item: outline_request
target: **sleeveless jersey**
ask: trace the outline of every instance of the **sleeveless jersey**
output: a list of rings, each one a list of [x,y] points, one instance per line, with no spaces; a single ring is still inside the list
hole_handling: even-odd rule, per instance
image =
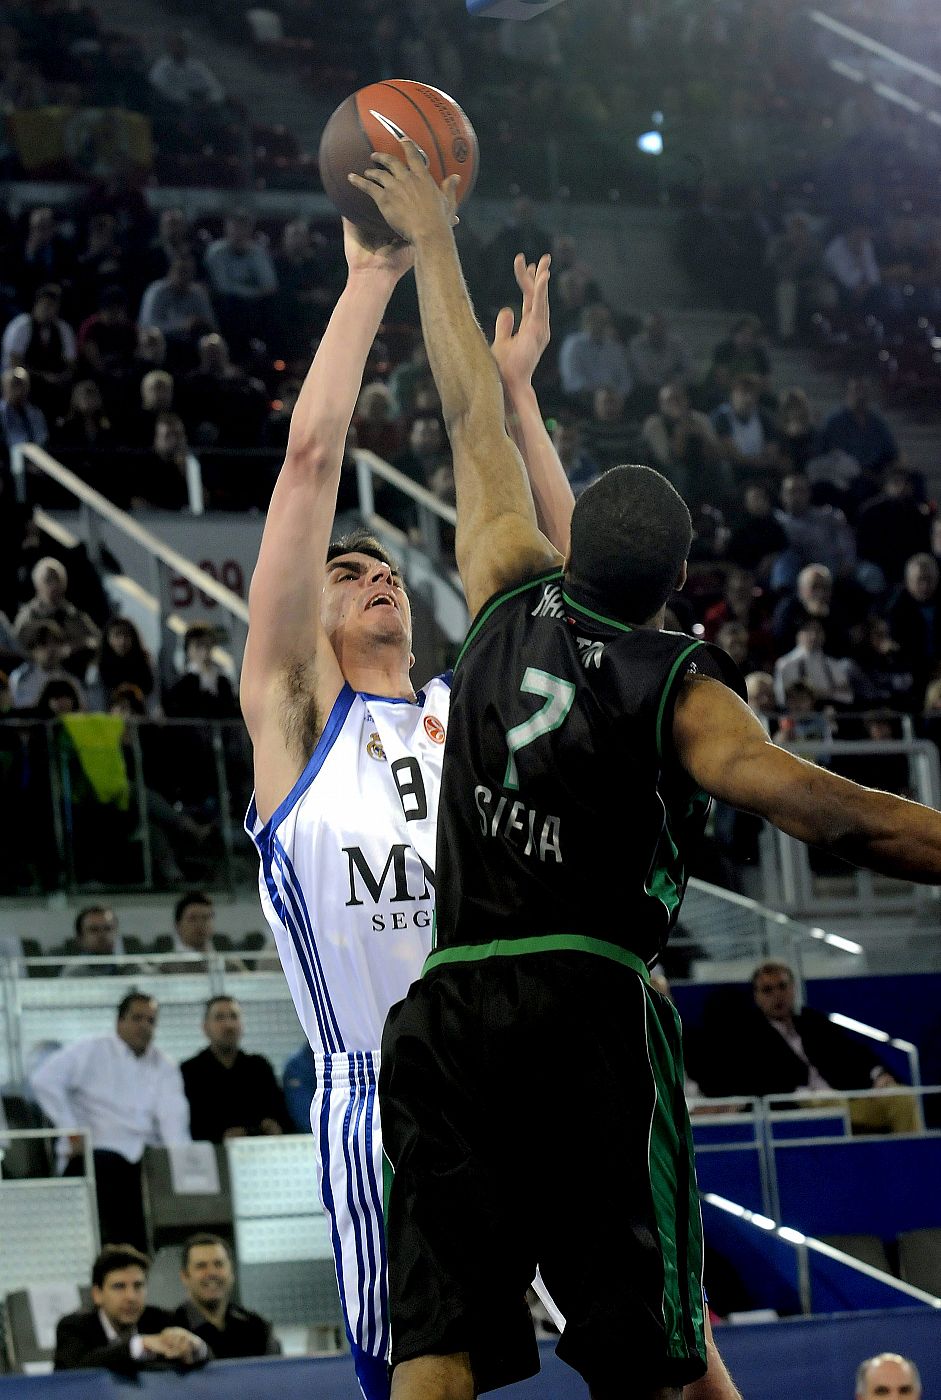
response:
[[[435,948],[425,968],[497,954],[570,948],[598,952],[630,965],[653,964],[675,921],[685,891],[690,851],[704,829],[710,800],[680,767],[672,747],[672,711],[682,679],[695,671],[719,679],[744,696],[742,677],[723,651],[686,635],[627,625],[600,615],[581,602],[556,571],[497,596],[477,616],[455,668],[447,755],[442,783],[437,866],[438,892]]]
[[[315,1051],[327,1054],[378,1049],[385,1015],[418,975],[430,946],[435,898],[435,842],[441,769],[450,698],[450,674],[433,679],[413,702],[358,693],[345,683],[312,755],[293,788],[266,823],[260,822],[253,799],[245,821],[261,857],[259,884],[262,906],[274,936],[299,1018]]]

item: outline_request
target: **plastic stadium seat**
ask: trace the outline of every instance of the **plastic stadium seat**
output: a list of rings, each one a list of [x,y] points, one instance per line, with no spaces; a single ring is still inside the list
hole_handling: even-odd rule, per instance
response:
[[[173,1188],[170,1148],[147,1147],[143,1158],[142,1173],[145,1213],[151,1250],[156,1251],[164,1245],[180,1244],[188,1235],[200,1230],[209,1230],[231,1240],[233,1236],[232,1202],[227,1157],[222,1146],[215,1146],[214,1151],[218,1170],[220,1189],[215,1193],[178,1194]]]
[[[22,1179],[52,1177],[53,1173],[52,1150],[53,1139],[45,1138],[11,1139],[2,1148],[2,1175],[4,1179]],[[51,1126],[37,1105],[31,1101],[18,1095],[2,1095],[3,1114],[7,1128],[14,1131],[44,1128]]]
[[[823,1235],[822,1242],[862,1262],[889,1274],[893,1273],[884,1242],[878,1236],[869,1234]]]
[[[148,1302],[155,1307],[159,1307],[171,1312],[186,1300],[186,1293],[180,1278],[181,1249],[177,1244],[160,1247],[156,1252],[148,1276]]]
[[[10,1370],[21,1372],[28,1366],[47,1366],[51,1371],[54,1351],[54,1331],[50,1334],[48,1327],[42,1329],[46,1335],[40,1335],[41,1324],[37,1322],[37,1311],[41,1315],[48,1312],[50,1308],[61,1316],[90,1304],[90,1290],[87,1285],[75,1283],[51,1284],[13,1291],[6,1296],[4,1310],[4,1340]]]
[[[936,1296],[941,1296],[941,1228],[925,1228],[900,1234],[897,1241],[899,1253],[900,1276],[903,1280]]]

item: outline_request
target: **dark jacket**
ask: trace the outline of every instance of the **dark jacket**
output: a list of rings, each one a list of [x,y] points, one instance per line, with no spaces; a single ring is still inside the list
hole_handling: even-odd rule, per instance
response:
[[[259,1135],[263,1118],[273,1118],[285,1132],[293,1132],[293,1124],[288,1113],[283,1095],[270,1064],[264,1056],[240,1051],[231,1067],[224,1066],[209,1047],[180,1065],[191,1114],[191,1133],[194,1140],[221,1143],[226,1130],[235,1127],[244,1128],[249,1135]]]
[[[208,1321],[194,1304],[188,1301],[174,1312],[172,1322],[195,1334],[205,1341],[213,1358],[227,1359],[281,1354],[281,1348],[273,1333],[271,1324],[259,1315],[234,1303],[230,1303],[226,1312],[225,1327],[221,1330]]]
[[[54,1360],[54,1369],[103,1368],[123,1373],[133,1373],[140,1366],[155,1363],[134,1361],[130,1353],[130,1337],[114,1342],[108,1341],[96,1309],[90,1310],[85,1309],[65,1316],[58,1322]],[[169,1313],[159,1308],[147,1306],[137,1325],[137,1332],[146,1335],[157,1333],[174,1324],[174,1320]],[[157,1359],[156,1364],[167,1364]]]
[[[720,1084],[710,1083],[709,1094],[763,1096],[798,1092],[808,1086],[809,1069],[767,1017],[753,1005],[728,1025],[722,1065],[719,1074]],[[882,1067],[878,1058],[847,1032],[830,1023],[824,1013],[806,1007],[793,1018],[807,1058],[829,1085],[836,1090],[868,1089],[872,1087],[873,1071]]]

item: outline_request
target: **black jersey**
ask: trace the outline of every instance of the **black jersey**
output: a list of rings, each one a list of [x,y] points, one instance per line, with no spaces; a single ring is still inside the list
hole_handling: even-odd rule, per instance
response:
[[[703,834],[710,801],[679,765],[672,744],[672,714],[680,683],[691,672],[713,676],[744,696],[742,677],[724,651],[683,634],[627,625],[592,612],[555,571],[496,596],[478,615],[455,667],[439,814],[436,872],[437,916],[434,949],[425,967],[493,954],[584,948],[630,964],[653,964],[674,923],[685,891],[691,849]]]

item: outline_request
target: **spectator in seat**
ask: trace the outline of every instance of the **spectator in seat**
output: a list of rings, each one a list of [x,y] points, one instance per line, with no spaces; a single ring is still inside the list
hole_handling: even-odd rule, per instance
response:
[[[826,651],[838,656],[846,656],[850,645],[850,620],[845,609],[834,598],[834,582],[829,569],[822,565],[809,565],[798,574],[796,594],[779,599],[772,617],[772,631],[779,651],[785,651],[795,645],[798,628],[809,619],[818,621],[824,626]]]
[[[171,265],[178,257],[189,257],[195,259],[193,232],[182,207],[171,207],[160,211],[157,234],[147,246],[142,259],[142,281],[146,284],[166,278]]]
[[[415,398],[418,387],[427,380],[429,373],[429,365],[427,353],[420,331],[416,330],[413,334],[411,349],[408,358],[400,362],[389,376],[388,385],[392,398],[394,417],[401,419],[408,419],[416,409]]]
[[[231,363],[228,344],[221,335],[214,333],[201,337],[198,344],[199,364],[181,383],[181,399],[184,419],[195,442],[202,444],[243,448],[257,446],[269,406],[268,396],[262,383]]]
[[[110,494],[110,474],[107,454],[115,448],[116,440],[110,419],[105,413],[101,391],[93,379],[84,379],[73,385],[67,415],[56,424],[52,440],[54,450],[66,458],[66,464],[96,488]]]
[[[139,383],[147,373],[154,369],[161,369],[165,367],[167,359],[167,350],[166,339],[162,331],[156,326],[139,326],[137,332],[137,344],[129,374],[129,381]]]
[[[538,222],[536,206],[531,198],[524,195],[513,200],[510,217],[488,245],[485,254],[485,266],[490,269],[488,292],[489,304],[494,313],[503,305],[516,304],[519,293],[512,270],[515,256],[521,252],[528,263],[536,263],[551,245],[550,235]]]
[[[121,430],[122,442],[128,446],[141,449],[151,448],[155,439],[157,423],[160,417],[173,412],[175,392],[174,377],[164,369],[155,369],[147,372],[140,382],[140,406],[133,414],[129,414]]]
[[[88,615],[75,606],[67,597],[69,583],[68,572],[60,560],[46,555],[35,564],[31,576],[35,595],[21,607],[14,621],[14,631],[19,635],[24,628],[33,623],[52,622],[60,629],[63,639],[60,658],[67,667],[80,675],[100,643],[100,631]]]
[[[898,1081],[864,1043],[829,1022],[825,1014],[810,1008],[796,1009],[797,990],[794,975],[788,964],[770,960],[757,967],[752,978],[753,1005],[737,1024],[729,1024],[729,1062],[726,1066],[726,1093],[753,1096],[770,1096],[810,1091],[820,1094],[842,1090],[897,1087]],[[910,1132],[916,1129],[915,1102],[910,1096],[892,1096],[870,1100],[857,1098],[849,1101],[850,1119],[855,1132]]]
[[[609,386],[597,388],[592,396],[592,417],[583,422],[582,429],[587,448],[597,462],[602,471],[631,459],[636,439],[636,427],[627,418],[625,412],[625,395],[620,391]]]
[[[220,104],[225,98],[224,89],[206,63],[190,55],[187,39],[181,33],[172,31],[166,35],[165,50],[154,63],[149,74],[150,83],[164,101],[176,107],[191,109]]]
[[[246,210],[237,210],[226,219],[224,236],[211,244],[205,256],[205,265],[212,289],[220,308],[220,315],[229,340],[240,347],[248,342],[250,326],[262,340],[267,333],[267,311],[278,288],[276,269],[269,252],[256,235],[254,217]]]
[[[688,502],[697,503],[707,500],[715,500],[721,494],[719,476],[722,454],[720,445],[707,416],[691,408],[686,387],[677,381],[662,385],[658,394],[658,410],[644,421],[641,432],[642,441],[650,455],[650,464],[663,472]]]
[[[805,472],[808,464],[819,452],[818,433],[813,421],[809,400],[803,389],[792,387],[781,394],[778,412],[778,446],[781,465],[787,470],[795,472]]]
[[[180,341],[191,337],[196,329],[203,327],[216,328],[216,318],[209,296],[205,288],[195,280],[196,264],[190,253],[182,253],[173,259],[165,276],[151,283],[144,293],[138,316],[139,329],[154,328],[160,330],[165,338]]]
[[[836,294],[824,271],[822,246],[813,233],[807,217],[798,211],[786,216],[783,232],[772,239],[767,250],[767,261],[773,278],[776,328],[779,341],[785,344],[793,341],[801,328],[805,326],[814,312],[832,308],[836,303]]]
[[[284,1094],[287,1108],[297,1134],[312,1131],[311,1116],[311,1105],[317,1082],[316,1062],[309,1042],[305,1039],[301,1046],[285,1063],[283,1074]]]
[[[589,265],[579,258],[576,240],[570,234],[554,234],[552,242],[552,261],[553,275],[557,278],[570,271],[575,271],[582,275],[585,283],[589,301],[603,301],[601,290]]]
[[[150,1263],[148,1256],[127,1243],[106,1245],[94,1261],[92,1272],[92,1308],[66,1315],[57,1324],[54,1370],[59,1371],[100,1367],[128,1377],[149,1365],[188,1368],[211,1358],[212,1353],[203,1339],[173,1321],[170,1314],[147,1303],[147,1281]]]
[[[125,252],[118,237],[117,219],[111,212],[97,212],[89,219],[86,250],[76,259],[73,298],[78,310],[78,318],[84,317],[101,305],[102,295],[107,289],[123,284],[126,279]]]
[[[855,1389],[856,1400],[921,1400],[922,1386],[920,1374],[914,1362],[898,1354],[892,1353],[883,1353],[862,1362],[857,1370]]]
[[[120,381],[126,376],[128,364],[133,358],[137,341],[136,331],[128,315],[126,294],[120,286],[110,286],[105,288],[95,304],[98,308],[79,326],[78,349],[81,360],[93,375]]]
[[[767,600],[757,587],[754,576],[748,572],[740,569],[732,569],[728,572],[722,599],[707,609],[703,621],[704,635],[707,641],[716,641],[720,629],[729,622],[738,622],[744,625],[748,639],[749,650],[757,654],[765,663],[770,658],[772,647]],[[757,665],[748,669],[760,670],[761,666]]]
[[[866,690],[863,679],[855,663],[850,658],[838,658],[827,655],[824,649],[825,629],[818,619],[807,619],[798,626],[796,647],[776,660],[774,669],[775,685],[779,704],[784,705],[786,692],[793,683],[800,682],[811,689],[817,701],[822,704],[837,704],[848,708],[855,702],[858,693]]]
[[[45,415],[30,399],[31,383],[29,372],[22,368],[4,370],[2,377],[2,398],[0,402],[0,431],[7,452],[13,447],[25,443],[32,443],[43,447],[47,441],[49,433]]]
[[[908,710],[913,702],[914,675],[911,664],[893,637],[888,623],[884,617],[874,614],[866,620],[862,642],[854,653],[854,658],[867,681],[871,701],[890,705],[895,709]]]
[[[683,384],[688,379],[691,369],[690,357],[685,347],[677,337],[670,334],[668,322],[663,312],[657,311],[644,317],[644,329],[630,340],[628,350],[628,361],[634,380],[634,401],[638,409],[645,412],[653,409],[657,401],[658,389],[668,383]]]
[[[212,1356],[223,1359],[280,1355],[281,1348],[273,1332],[272,1324],[259,1315],[232,1301],[235,1282],[233,1263],[229,1245],[219,1236],[208,1233],[196,1233],[184,1241],[180,1276],[189,1298],[174,1313],[174,1323],[200,1339]]]
[[[337,295],[325,239],[319,234],[315,242],[307,220],[295,219],[287,223],[283,229],[280,249],[273,261],[278,285],[277,320],[283,335],[287,339],[286,354],[309,354],[312,335],[322,330]]]
[[[39,288],[47,284],[69,284],[74,266],[73,252],[69,242],[59,231],[56,215],[50,206],[40,206],[30,211],[26,239],[15,272],[21,305],[33,300]]]
[[[581,318],[581,329],[566,336],[560,347],[559,368],[562,391],[571,399],[586,407],[597,389],[611,388],[626,399],[633,387],[633,378],[624,346],[618,341],[611,311],[600,302],[585,308]]]
[[[35,400],[46,414],[60,412],[67,393],[77,353],[76,339],[73,330],[59,315],[62,293],[58,284],[48,284],[38,289],[31,311],[14,317],[4,330],[0,349],[3,369],[21,366],[30,372]]]
[[[896,463],[899,455],[897,442],[886,420],[872,405],[872,383],[867,377],[854,377],[848,380],[844,407],[833,411],[825,420],[820,433],[819,452],[842,450],[856,460],[864,473],[877,474]]]
[[[886,609],[886,617],[893,636],[900,646],[907,662],[911,665],[917,686],[923,687],[941,656],[941,599],[939,595],[939,567],[933,556],[927,553],[919,553],[912,556],[906,563],[903,582]]]
[[[767,581],[777,555],[787,547],[789,541],[774,513],[772,492],[767,484],[752,481],[744,488],[743,509],[730,534],[727,550],[729,560],[742,569],[754,572],[761,581]]]
[[[86,906],[79,911],[74,921],[74,937],[67,942],[63,951],[73,961],[62,964],[58,975],[66,977],[128,974],[132,969],[126,964],[122,965],[109,960],[123,952],[123,941],[120,936],[118,919],[111,906],[96,904]]]
[[[771,363],[763,343],[761,322],[754,315],[746,315],[736,320],[729,337],[715,345],[705,387],[711,403],[721,403],[730,395],[735,377],[743,375],[751,375],[756,382],[758,397],[768,394],[770,385]]]
[[[568,269],[553,277],[554,292],[550,287],[551,318],[553,329],[553,339],[562,344],[569,335],[580,330],[583,314],[589,306],[601,302],[601,294],[593,295],[594,284],[589,275],[584,269],[577,267]]]
[[[167,690],[164,698],[165,708],[168,715],[180,718],[221,719],[237,717],[239,713],[237,701],[230,681],[222,669],[212,658],[217,639],[216,629],[205,623],[194,623],[187,627],[184,637],[185,674]]]
[[[760,716],[774,715],[778,707],[774,688],[774,678],[770,673],[763,671],[754,671],[745,677],[747,702],[754,713]]]
[[[353,420],[359,448],[371,451],[387,462],[391,462],[402,449],[402,430],[395,418],[391,391],[384,383],[377,382],[365,386],[360,393]]]
[[[865,503],[860,509],[856,524],[857,551],[860,557],[870,561],[879,567],[888,585],[895,586],[901,582],[906,562],[912,554],[928,552],[931,541],[929,508],[917,501],[915,480],[910,472],[900,467],[893,467],[886,473],[882,492]]]
[[[879,310],[881,277],[869,228],[865,223],[855,221],[831,239],[824,252],[824,268],[836,287],[841,304],[845,310],[865,312]]]
[[[772,587],[781,590],[793,587],[801,570],[810,564],[822,564],[828,568],[832,577],[843,578],[853,575],[856,565],[856,550],[855,539],[842,511],[829,505],[815,506],[811,504],[812,492],[811,484],[805,474],[789,473],[782,482],[780,494],[781,507],[775,515],[787,538],[788,547],[777,559],[772,575]]]
[[[439,470],[450,465],[450,454],[440,411],[417,411],[409,425],[406,448],[392,464],[418,484],[429,489]],[[409,529],[418,523],[411,502],[403,500],[400,494],[391,488],[377,490],[377,512],[402,529]]]
[[[133,685],[145,699],[153,694],[155,687],[155,667],[153,658],[143,645],[137,628],[128,617],[111,617],[105,624],[101,647],[95,665],[86,678],[88,685],[98,687],[97,699],[99,709],[108,710],[114,693],[120,686]]]
[[[573,493],[576,498],[602,473],[596,460],[584,446],[581,426],[577,420],[571,417],[562,416],[555,420],[551,431],[552,441]]]
[[[772,418],[759,404],[761,389],[760,380],[754,375],[743,373],[736,376],[733,380],[728,401],[716,408],[710,418],[723,456],[731,465],[738,476],[764,472],[777,467],[780,458],[776,427]]]
[[[59,662],[65,646],[65,638],[61,628],[55,622],[30,622],[14,634],[27,655],[27,659],[12,671],[9,678],[10,699],[14,710],[35,710],[46,687],[51,681],[71,679]]]
[[[123,483],[119,489],[122,497],[130,496],[130,503],[135,508],[152,508],[170,510],[183,510],[189,506],[189,495],[187,471],[190,456],[185,426],[181,418],[175,413],[161,413],[156,416],[152,451],[143,461],[131,464],[132,480]]]
[[[245,1053],[241,1048],[244,1030],[241,1006],[233,996],[213,996],[206,1004],[202,1028],[209,1044],[203,1051],[180,1065],[184,1086],[190,1106],[190,1125],[194,1140],[218,1143],[229,1137],[275,1135],[292,1131],[283,1095],[270,1063],[263,1055]]]
[[[54,1126],[68,1135],[58,1143],[59,1168],[67,1175],[81,1175],[84,1169],[82,1128],[89,1131],[93,1150],[101,1234],[105,1243],[128,1241],[141,1248],[146,1238],[141,1191],[141,1161],[146,1145],[174,1145],[190,1141],[188,1105],[179,1068],[152,1044],[158,1017],[157,1000],[136,990],[124,997],[118,1007],[115,1033],[80,1039],[48,1056],[31,1077],[36,1099]]]

